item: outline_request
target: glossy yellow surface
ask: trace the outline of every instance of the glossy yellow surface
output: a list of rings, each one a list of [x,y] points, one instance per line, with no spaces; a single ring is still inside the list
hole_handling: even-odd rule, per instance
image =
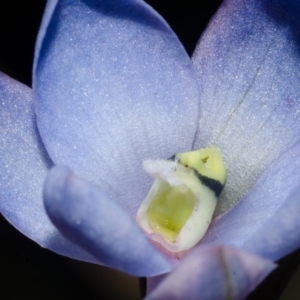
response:
[[[179,233],[193,212],[196,200],[194,196],[188,188],[183,189],[178,187],[172,187],[167,183],[162,180],[157,192],[147,211],[147,215],[149,223],[154,232],[161,234],[167,240],[171,242],[175,242],[177,238]]]

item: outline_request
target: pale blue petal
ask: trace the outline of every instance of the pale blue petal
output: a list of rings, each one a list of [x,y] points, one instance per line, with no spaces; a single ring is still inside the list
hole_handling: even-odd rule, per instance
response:
[[[36,67],[34,78],[34,93],[38,123],[42,138],[49,153],[55,164],[67,165],[77,174],[97,185],[112,199],[122,204],[133,216],[150,187],[151,179],[142,169],[142,160],[148,158],[167,158],[176,152],[191,149],[197,124],[198,114],[198,88],[191,62],[175,35],[161,17],[142,1],[103,0],[99,1],[92,0],[72,1],[63,0],[49,2],[37,44]]]
[[[52,165],[52,163],[44,149],[37,130],[33,109],[32,96],[31,90],[25,86],[0,73],[0,130],[1,134],[0,151],[0,211],[9,222],[24,234],[35,241],[42,246],[63,255],[73,258],[86,261],[96,262],[96,259],[75,245],[64,238],[52,224],[47,215],[44,208],[42,198],[42,187],[47,171]]]
[[[117,204],[106,196],[101,190],[80,179],[64,167],[54,167],[50,172],[45,184],[44,195],[44,199],[46,210],[54,224],[59,228],[63,235],[89,252],[106,265],[136,276],[151,276],[170,271],[171,267],[167,261],[160,253],[155,250],[146,237],[137,226],[136,222]]]
[[[202,243],[206,243],[227,244],[253,251],[253,252],[274,260],[278,259],[299,247],[300,235],[300,224],[298,212],[298,207],[300,202],[299,193],[294,193],[294,188],[300,185],[300,142],[299,142],[279,157],[262,175],[246,197],[230,211],[213,223]]]
[[[299,185],[288,197],[284,204],[280,207],[268,221],[263,223],[259,230],[254,233],[252,237],[247,240],[243,248],[255,253],[258,253],[266,257],[276,260],[292,252],[300,247],[300,180]]]
[[[158,286],[146,299],[149,300],[171,300],[175,299],[204,300],[229,299],[236,300],[245,298],[275,267],[274,263],[249,253],[232,248],[221,246],[204,246],[191,252],[174,271],[163,280]]]
[[[224,2],[203,36],[192,58],[196,67],[201,94],[199,128],[194,148],[212,144],[221,147],[228,170],[228,179],[222,205],[218,208],[219,213],[226,210],[243,197],[266,167],[282,153],[293,145],[300,137],[300,55],[299,51],[300,25],[300,6],[299,1],[241,0],[229,0]]]

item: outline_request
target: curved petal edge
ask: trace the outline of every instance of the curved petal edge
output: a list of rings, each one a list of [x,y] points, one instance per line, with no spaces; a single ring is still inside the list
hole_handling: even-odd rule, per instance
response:
[[[200,87],[200,116],[195,144],[197,148],[212,144],[221,148],[225,163],[228,172],[226,189],[217,208],[218,214],[225,212],[245,196],[255,182],[272,161],[276,159],[299,140],[300,132],[300,42],[300,22],[299,17],[300,7],[298,1],[266,0],[225,0],[203,35],[193,55],[193,59]]]
[[[40,138],[35,121],[35,116],[33,108],[32,93],[31,89],[1,73],[0,74],[0,130],[1,134],[0,151],[0,210],[4,217],[15,227],[20,231],[43,247],[47,248],[59,254],[75,259],[97,263],[96,259],[63,237],[53,225],[49,219],[44,208],[42,197],[42,189],[44,180],[48,170],[53,164],[46,151]]]
[[[33,80],[33,90],[38,127],[47,151],[55,164],[68,166],[77,174],[88,181],[101,187],[104,192],[124,207],[133,217],[150,186],[150,179],[142,169],[142,160],[152,158],[167,158],[175,153],[190,150],[193,143],[198,115],[198,85],[191,61],[181,44],[166,22],[151,8],[144,1],[128,0],[83,0],[79,1],[55,0],[49,2],[38,41]]]
[[[170,271],[171,267],[165,258],[158,252],[153,247],[137,226],[134,220],[117,204],[106,196],[102,191],[95,187],[80,179],[74,174],[64,167],[55,167],[50,171],[46,181],[44,191],[44,201],[47,213],[52,221],[64,236],[87,251],[106,265],[136,276],[153,276]]]
[[[184,299],[195,300],[199,299],[199,295],[201,295],[201,300],[230,299],[236,300],[243,299],[276,267],[273,262],[247,252],[234,248],[222,246],[204,246],[191,252],[174,271],[163,279],[161,283],[148,295],[147,300],[159,300]]]

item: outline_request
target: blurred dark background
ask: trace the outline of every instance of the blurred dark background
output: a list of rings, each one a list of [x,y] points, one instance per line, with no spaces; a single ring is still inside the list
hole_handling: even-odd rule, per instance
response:
[[[72,260],[55,254],[41,247],[18,232],[0,215],[0,299],[4,300],[11,299],[71,299],[77,297],[89,299],[133,299],[140,299],[138,279],[108,268],[93,265]],[[0,70],[31,87],[31,73],[35,41],[46,0],[22,0],[8,1],[2,0],[0,4]],[[153,0],[147,2],[163,15],[184,45],[189,55],[191,55],[198,39],[213,14],[222,1],[192,0]],[[281,263],[281,273],[277,273],[253,295],[248,299],[276,299],[299,263],[300,258],[299,251]],[[286,299],[298,299],[292,297],[293,293],[288,295]],[[274,285],[274,281],[277,286],[277,291]],[[294,279],[296,286],[298,281]]]

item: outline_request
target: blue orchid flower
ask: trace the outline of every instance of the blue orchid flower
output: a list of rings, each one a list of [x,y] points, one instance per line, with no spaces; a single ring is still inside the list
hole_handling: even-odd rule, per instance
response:
[[[300,246],[300,224],[298,216],[300,211],[300,157],[299,22],[300,5],[296,1],[244,0],[228,0],[223,3],[200,40],[191,61],[173,32],[166,23],[151,7],[139,0],[48,0],[36,46],[32,90],[2,74],[0,78],[1,118],[1,144],[0,211],[16,228],[41,245],[58,253],[76,259],[106,265],[133,275],[151,277],[148,286],[148,299],[198,299],[199,295],[204,299],[242,299],[262,281],[276,266],[272,263]],[[141,168],[142,160],[149,158],[166,158],[175,153],[207,146],[212,144],[221,148],[228,171],[227,185],[217,210],[217,215],[203,240],[180,261],[171,258],[150,243],[135,222],[135,215],[151,184],[151,180]]]

